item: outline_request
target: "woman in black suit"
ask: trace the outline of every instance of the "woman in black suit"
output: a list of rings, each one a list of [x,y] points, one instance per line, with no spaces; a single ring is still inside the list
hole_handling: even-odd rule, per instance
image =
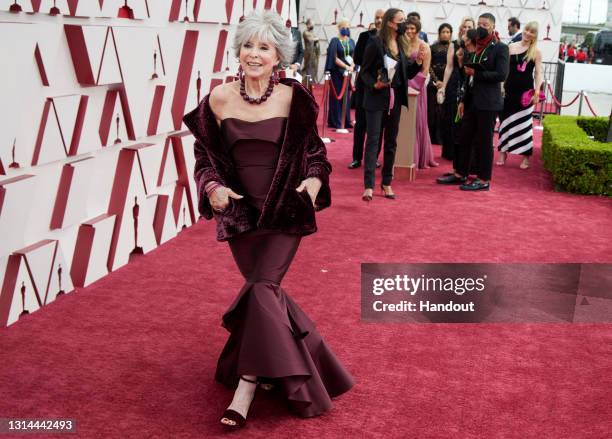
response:
[[[411,62],[405,55],[407,48],[403,48],[399,38],[406,30],[404,13],[400,9],[390,8],[385,12],[379,33],[371,38],[364,54],[360,75],[364,88],[363,107],[366,113],[366,131],[367,135],[364,172],[364,182],[365,190],[362,196],[363,201],[371,201],[375,182],[375,174],[377,151],[382,125],[384,132],[384,162],[382,170],[382,188],[384,197],[394,199],[395,195],[391,188],[398,130],[402,104],[408,107],[408,80],[415,76],[420,70],[424,54],[420,50],[415,63]]]

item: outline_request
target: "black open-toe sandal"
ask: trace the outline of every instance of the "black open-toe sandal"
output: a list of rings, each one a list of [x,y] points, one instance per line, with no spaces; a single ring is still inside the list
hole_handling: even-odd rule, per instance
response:
[[[220,423],[225,426],[233,429],[236,428],[241,428],[245,426],[247,421],[245,417],[244,417],[238,412],[234,410],[230,409],[226,409],[223,414],[220,420]],[[258,384],[260,382],[247,379],[241,376],[240,379],[254,384]],[[234,424],[228,424],[222,421],[223,419],[227,419],[234,422]]]
[[[246,424],[246,419],[241,414],[236,411],[231,409],[225,410],[221,419],[220,423],[226,427],[233,428],[243,428]],[[223,422],[223,418],[234,422],[234,424],[230,424]]]

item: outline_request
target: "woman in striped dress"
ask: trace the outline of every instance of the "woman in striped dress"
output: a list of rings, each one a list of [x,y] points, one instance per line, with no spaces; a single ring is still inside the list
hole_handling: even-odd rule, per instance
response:
[[[526,170],[529,166],[529,159],[533,152],[532,115],[535,105],[538,101],[542,80],[542,69],[541,52],[537,48],[538,22],[528,22],[522,33],[522,40],[509,45],[510,63],[509,74],[504,85],[505,94],[504,105],[499,132],[499,142],[498,149],[500,153],[497,165],[505,165],[508,153],[523,155],[523,160],[519,168]]]

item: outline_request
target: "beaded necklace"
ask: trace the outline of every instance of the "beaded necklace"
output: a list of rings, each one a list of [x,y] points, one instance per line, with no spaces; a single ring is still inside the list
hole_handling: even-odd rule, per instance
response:
[[[240,94],[244,100],[250,104],[254,104],[258,105],[266,101],[271,95],[274,87],[279,81],[277,76],[275,72],[274,74],[270,76],[268,86],[265,92],[262,96],[258,98],[254,98],[250,96],[246,93],[246,87],[244,75],[241,75],[240,80]]]

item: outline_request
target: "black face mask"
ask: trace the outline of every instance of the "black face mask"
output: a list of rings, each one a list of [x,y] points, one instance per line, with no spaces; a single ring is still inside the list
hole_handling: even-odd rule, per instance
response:
[[[397,24],[397,29],[396,31],[398,35],[404,35],[406,31],[407,27],[406,23],[404,22],[402,22]]]
[[[477,30],[477,39],[481,40],[486,38],[489,34],[487,29],[483,27],[478,27]]]

